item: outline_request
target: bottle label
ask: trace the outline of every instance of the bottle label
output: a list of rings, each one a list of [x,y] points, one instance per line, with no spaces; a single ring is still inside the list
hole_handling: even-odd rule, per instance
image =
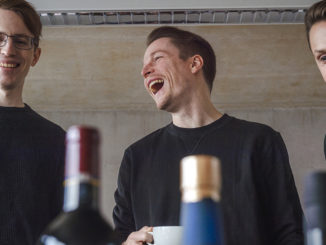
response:
[[[46,235],[42,235],[40,239],[40,242],[41,240],[42,244],[51,245],[66,245],[66,244],[58,240],[55,237]]]
[[[186,188],[183,190],[182,197],[182,201],[185,202],[197,202],[201,201],[206,198],[210,198],[216,202],[219,202],[220,200],[220,196],[217,190],[210,188]]]
[[[89,174],[81,173],[77,174],[79,175],[70,176],[65,178],[64,185],[65,187],[69,185],[78,185],[82,183],[89,183],[94,186],[97,187],[99,186],[99,179],[97,178],[95,178]]]
[[[66,212],[72,211],[84,204],[90,204],[96,206],[97,204],[97,199],[99,183],[99,180],[94,178],[90,175],[81,173],[75,176],[71,176],[64,181],[65,190],[64,193],[64,203],[63,210]]]
[[[321,229],[317,228],[316,228],[309,230],[307,233],[307,244],[319,245],[323,245],[323,235]]]

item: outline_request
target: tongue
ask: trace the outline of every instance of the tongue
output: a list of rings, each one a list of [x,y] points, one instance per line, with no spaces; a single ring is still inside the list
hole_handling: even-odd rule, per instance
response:
[[[157,83],[153,85],[152,86],[151,88],[153,93],[155,94],[163,87],[163,83]]]

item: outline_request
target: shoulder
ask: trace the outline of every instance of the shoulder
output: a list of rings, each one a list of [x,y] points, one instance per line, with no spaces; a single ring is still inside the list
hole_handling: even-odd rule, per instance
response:
[[[265,124],[238,119],[235,118],[232,126],[236,135],[234,138],[236,138],[241,142],[246,149],[254,149],[257,154],[261,154],[265,157],[270,156],[275,156],[274,154],[277,152],[281,152],[282,155],[285,156],[287,155],[287,151],[286,146],[282,137],[280,133],[269,126]]]
[[[279,145],[279,146],[284,144],[281,134],[270,126],[262,123],[244,120],[233,117],[231,117],[228,123],[225,128],[224,126],[223,133],[227,139],[228,138],[241,142],[247,147],[254,146],[260,148],[264,146],[268,148],[274,145]]]
[[[239,119],[235,117],[229,116],[230,118],[228,126],[229,127],[233,130],[238,133],[242,133],[248,135],[254,135],[259,136],[257,135],[265,136],[278,134],[278,132],[276,131],[270,126],[262,123],[244,120],[243,119]]]
[[[152,132],[140,139],[131,144],[126,150],[126,152],[133,151],[144,151],[142,150],[147,149],[150,147],[154,145],[158,142],[162,140],[163,137],[162,136],[167,134],[168,133],[168,129],[170,125],[170,124],[166,126],[156,130]]]
[[[130,145],[130,147],[134,148],[135,147],[144,145],[151,144],[156,141],[158,141],[161,137],[162,135],[166,134],[168,129],[166,128],[169,126],[165,126],[165,127],[158,129],[154,131]]]
[[[65,137],[65,131],[57,124],[53,122],[42,116],[27,105],[26,104],[27,110],[27,112],[29,116],[29,122],[31,126],[37,127],[40,132],[48,134],[56,135],[59,137]]]

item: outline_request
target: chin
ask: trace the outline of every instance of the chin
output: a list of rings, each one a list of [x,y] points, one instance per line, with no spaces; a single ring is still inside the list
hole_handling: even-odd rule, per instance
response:
[[[162,105],[157,105],[157,108],[162,111],[165,111],[171,113],[175,112],[174,108],[172,107],[170,106],[172,105],[166,104],[160,104]]]
[[[163,109],[165,108],[160,105],[156,104],[157,109],[160,110],[165,110]]]
[[[161,98],[163,97],[159,98],[162,100],[155,100],[156,105],[157,109],[169,112],[169,108],[170,108],[172,104],[170,99],[166,98]]]
[[[158,110],[162,110],[165,111],[166,109],[166,107],[164,105],[160,104],[156,104],[156,106]]]
[[[6,91],[11,90],[12,90],[16,88],[18,86],[14,83],[0,83],[0,87],[4,90],[8,90]]]

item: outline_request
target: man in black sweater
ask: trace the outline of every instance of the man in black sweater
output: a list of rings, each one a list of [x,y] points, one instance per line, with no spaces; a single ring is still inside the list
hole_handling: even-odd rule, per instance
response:
[[[57,215],[61,208],[63,192],[64,141],[65,133],[59,126],[47,120],[39,115],[23,102],[22,97],[24,82],[30,67],[37,64],[41,51],[38,46],[42,28],[39,16],[30,4],[23,0],[0,0],[0,245],[34,245],[47,224]]]
[[[112,214],[116,228],[121,234],[125,245],[141,244],[145,242],[152,242],[152,237],[148,232],[153,226],[172,225],[179,225],[180,207],[179,174],[180,159],[187,155],[198,154],[206,154],[218,157],[222,164],[222,206],[226,245],[303,245],[302,218],[302,210],[292,174],[285,145],[279,133],[265,125],[241,120],[219,112],[211,102],[210,96],[216,71],[216,58],[212,48],[208,42],[196,34],[171,27],[159,27],[151,32],[148,37],[142,72],[145,87],[156,103],[157,108],[172,113],[172,123],[152,133],[128,147],[124,155],[119,172],[118,187],[115,193],[116,205]]]

